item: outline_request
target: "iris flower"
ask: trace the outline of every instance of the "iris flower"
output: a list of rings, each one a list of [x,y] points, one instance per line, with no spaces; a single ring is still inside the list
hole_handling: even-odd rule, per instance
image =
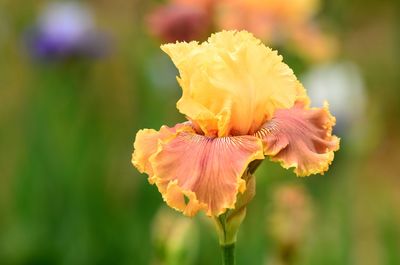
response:
[[[149,182],[156,185],[166,204],[188,216],[193,216],[200,211],[204,211],[208,216],[218,217],[229,209],[234,209],[238,196],[246,191],[247,185],[244,175],[248,172],[250,163],[263,160],[268,156],[270,160],[280,162],[284,168],[293,168],[295,173],[299,176],[321,173],[327,170],[334,157],[334,153],[339,147],[339,139],[331,134],[336,119],[330,114],[327,103],[321,108],[311,108],[309,99],[305,90],[288,65],[282,62],[282,57],[262,43],[251,34],[245,31],[224,31],[212,35],[206,42],[180,42],[162,45],[161,49],[169,55],[179,71],[178,81],[183,91],[182,96],[177,103],[178,110],[187,117],[187,121],[171,127],[162,126],[159,131],[151,129],[140,130],[136,136],[132,158],[133,165],[141,172],[147,173]]]

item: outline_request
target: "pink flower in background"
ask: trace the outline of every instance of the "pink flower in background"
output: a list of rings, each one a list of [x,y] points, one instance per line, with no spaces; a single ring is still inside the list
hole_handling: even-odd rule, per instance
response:
[[[209,17],[205,10],[196,7],[172,4],[168,5],[162,6],[155,9],[148,17],[148,26],[151,34],[165,42],[188,41],[198,38],[204,37],[207,33],[209,25]]]
[[[210,29],[212,17],[211,9],[212,7],[212,1],[207,1],[175,0],[163,5],[157,7],[150,12],[147,18],[147,25],[151,34],[159,39],[163,42],[188,41],[196,39],[201,39],[207,36]]]
[[[257,37],[274,46],[285,46],[310,61],[324,61],[333,58],[337,52],[337,40],[332,36],[323,32],[314,17],[319,12],[320,0],[204,0],[200,1],[190,0],[172,0],[163,5],[158,7],[151,12],[148,19],[149,30],[152,35],[164,42],[187,41],[201,39],[214,29],[221,30],[246,30],[252,32]]]

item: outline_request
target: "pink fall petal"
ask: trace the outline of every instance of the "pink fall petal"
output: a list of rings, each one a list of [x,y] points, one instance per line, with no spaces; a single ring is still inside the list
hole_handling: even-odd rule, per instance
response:
[[[154,184],[152,180],[153,173],[153,169],[151,163],[149,162],[149,158],[156,153],[158,149],[159,141],[165,140],[170,137],[178,131],[185,130],[192,130],[189,122],[188,122],[178,124],[171,128],[166,126],[162,126],[159,131],[152,129],[142,129],[136,134],[136,138],[134,144],[134,151],[131,162],[141,173],[147,173],[149,176],[149,183]]]
[[[254,136],[239,136],[233,137],[211,138],[188,132],[180,132],[176,137],[161,144],[160,151],[150,159],[154,172],[154,177],[157,186],[167,204],[189,216],[195,215],[200,210],[204,210],[208,216],[217,216],[225,212],[229,208],[234,208],[238,192],[245,192],[246,184],[242,177],[250,162],[264,158],[262,142]]]
[[[297,102],[294,107],[287,109],[281,109],[276,111],[273,119],[267,122],[260,131],[255,134],[264,140],[264,154],[270,156],[272,161],[279,161],[284,168],[294,167],[294,172],[299,176],[304,176],[321,173],[327,170],[334,157],[334,151],[339,150],[339,138],[331,135],[332,127],[335,123],[335,118],[330,114],[327,105],[322,108],[306,108],[304,103]]]

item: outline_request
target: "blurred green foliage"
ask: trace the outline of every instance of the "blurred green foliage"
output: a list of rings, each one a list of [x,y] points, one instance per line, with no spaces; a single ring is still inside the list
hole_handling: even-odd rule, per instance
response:
[[[172,64],[158,47],[158,43],[147,35],[143,21],[144,16],[154,3],[140,0],[86,1],[94,8],[98,25],[111,33],[114,45],[112,54],[107,58],[95,61],[73,60],[61,63],[39,63],[29,58],[23,46],[23,33],[35,21],[35,17],[45,1],[22,1],[0,0],[0,265],[111,264],[151,264],[155,255],[151,238],[151,229],[154,216],[163,202],[156,188],[148,184],[145,176],[138,173],[129,163],[136,131],[141,128],[158,128],[163,124],[172,125],[184,119],[174,107],[180,94]],[[257,173],[257,196],[248,208],[248,215],[240,232],[237,247],[238,264],[264,264],[273,254],[273,244],[267,233],[267,218],[273,192],[276,186],[293,183],[305,186],[314,204],[314,221],[311,234],[301,247],[301,254],[297,264],[318,265],[358,264],[367,265],[400,265],[400,137],[399,48],[398,16],[395,12],[395,1],[356,1],[327,1],[320,16],[334,22],[333,26],[342,42],[342,58],[354,61],[361,67],[369,96],[365,128],[360,128],[356,138],[342,137],[342,147],[330,171],[324,176],[301,178],[273,163],[265,162]],[[200,231],[196,264],[220,264],[217,237],[204,215],[192,220]],[[297,58],[293,58],[293,68],[305,69]]]

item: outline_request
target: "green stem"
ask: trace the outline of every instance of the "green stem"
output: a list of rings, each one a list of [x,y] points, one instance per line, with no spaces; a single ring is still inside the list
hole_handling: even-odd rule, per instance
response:
[[[223,265],[235,265],[235,243],[230,244],[226,245],[221,245],[222,255],[223,261]]]
[[[229,209],[224,213],[218,216],[214,216],[213,219],[219,239],[220,246],[222,251],[223,265],[235,265],[235,245],[239,228],[244,219],[246,215],[246,206],[251,200],[254,196],[255,192],[255,179],[250,173],[246,172],[244,177],[242,178],[246,180],[246,190],[243,194],[239,194],[234,209]],[[254,170],[258,166],[254,165]]]

